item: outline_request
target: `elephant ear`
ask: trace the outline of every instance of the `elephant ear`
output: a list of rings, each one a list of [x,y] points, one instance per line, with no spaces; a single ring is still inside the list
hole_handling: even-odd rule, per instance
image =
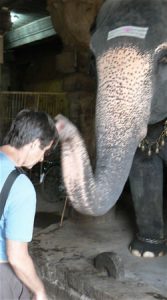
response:
[[[154,79],[154,91],[151,108],[151,123],[155,123],[160,121],[166,118],[167,112],[167,61],[167,43],[161,45],[156,49],[154,59],[155,72],[154,73],[155,78]]]

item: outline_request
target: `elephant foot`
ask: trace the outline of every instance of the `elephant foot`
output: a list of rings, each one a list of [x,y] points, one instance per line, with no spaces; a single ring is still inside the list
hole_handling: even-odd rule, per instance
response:
[[[152,258],[156,257],[163,256],[166,254],[167,254],[167,241],[164,239],[156,240],[158,239],[151,239],[138,236],[130,243],[129,248],[130,252],[135,256],[148,258]]]

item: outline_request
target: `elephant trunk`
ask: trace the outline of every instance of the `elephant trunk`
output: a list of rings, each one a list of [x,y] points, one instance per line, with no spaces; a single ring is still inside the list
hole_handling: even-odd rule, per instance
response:
[[[96,169],[94,175],[91,167],[89,158],[82,138],[77,130],[71,139],[62,139],[62,164],[64,180],[70,199],[74,208],[81,213],[96,216],[105,214],[108,210],[114,206],[122,191],[129,174],[135,152],[139,143],[146,134],[148,120],[150,109],[150,98],[151,88],[149,74],[149,66],[148,57],[144,56],[133,48],[128,49],[115,49],[115,51],[109,51],[97,60],[98,80],[98,88],[96,108],[96,121],[97,155]]]

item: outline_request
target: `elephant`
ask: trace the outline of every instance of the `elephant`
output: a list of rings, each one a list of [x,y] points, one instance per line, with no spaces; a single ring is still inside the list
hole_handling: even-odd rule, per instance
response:
[[[137,231],[129,246],[131,253],[136,256],[143,257],[152,257],[166,255],[167,247],[165,239],[163,211],[163,166],[167,164],[167,25],[167,0],[106,0],[101,7],[94,24],[91,29],[91,35],[90,48],[96,60],[97,78],[97,88],[95,122],[96,152],[96,164],[95,169],[92,168],[89,156],[83,139],[77,127],[69,119],[62,115],[55,116],[56,126],[60,136],[62,168],[64,181],[72,206],[80,213],[93,216],[101,216],[108,212],[117,202],[124,188],[125,184],[129,178],[131,192],[136,217]]]

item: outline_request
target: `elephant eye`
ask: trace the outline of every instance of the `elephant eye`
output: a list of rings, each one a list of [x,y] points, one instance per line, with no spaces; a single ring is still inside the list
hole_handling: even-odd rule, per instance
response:
[[[159,64],[166,64],[167,62],[167,45],[166,43],[161,45],[156,49],[155,54],[155,61]]]
[[[162,57],[161,57],[158,62],[160,64],[167,64],[167,55],[166,55]]]
[[[165,47],[163,48],[162,46],[162,49],[157,49],[159,50],[155,53],[154,62],[154,69],[155,73],[157,73],[164,68],[166,69],[167,61],[167,48]]]
[[[160,80],[161,84],[165,82],[167,82],[167,49],[163,49],[163,50],[159,52],[157,56],[158,56],[155,62],[156,62],[155,69],[155,73],[157,76],[157,80]]]

